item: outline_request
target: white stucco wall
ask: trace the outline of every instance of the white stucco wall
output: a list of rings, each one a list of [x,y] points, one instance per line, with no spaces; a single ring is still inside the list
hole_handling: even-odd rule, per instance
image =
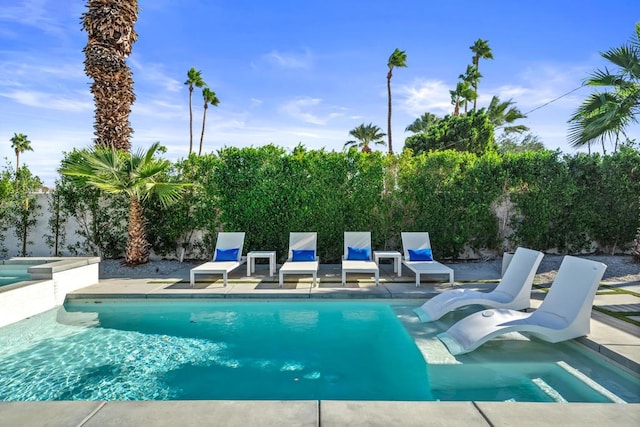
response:
[[[53,234],[53,232],[49,227],[49,221],[51,214],[49,207],[48,195],[45,193],[36,193],[39,215],[35,227],[29,231],[27,240],[34,243],[27,243],[27,256],[54,256],[54,249],[47,246],[45,236],[47,234]],[[21,256],[22,245],[22,241],[16,237],[14,229],[10,227],[7,231],[4,237],[4,247],[8,250],[7,257]],[[76,233],[77,229],[77,225],[72,218],[66,225],[66,241],[64,245],[59,247],[60,255],[70,255],[65,248],[68,245],[72,245],[82,240]],[[90,256],[95,254],[82,253],[78,256]]]

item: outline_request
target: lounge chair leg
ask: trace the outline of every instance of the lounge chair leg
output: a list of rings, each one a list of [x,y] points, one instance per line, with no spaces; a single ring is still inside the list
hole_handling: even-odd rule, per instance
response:
[[[420,287],[420,273],[416,272],[416,287]]]
[[[283,286],[283,274],[281,271],[279,274],[279,287],[282,288]]]
[[[343,269],[342,274],[342,286],[345,286],[346,282],[346,273]]]

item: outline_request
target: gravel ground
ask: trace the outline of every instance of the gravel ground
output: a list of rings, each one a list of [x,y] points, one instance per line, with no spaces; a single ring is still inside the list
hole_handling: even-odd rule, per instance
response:
[[[103,260],[100,264],[100,278],[159,278],[168,276],[178,270],[195,266],[201,264],[201,261],[186,261],[182,263],[176,260],[151,261],[144,265],[133,267],[122,266],[122,260]],[[586,258],[602,262],[608,266],[604,276],[604,281],[617,282],[629,282],[640,281],[640,264],[633,264],[631,256],[610,256],[599,255],[595,256],[586,256]],[[561,263],[563,257],[559,255],[545,255],[538,271],[538,278],[544,282],[552,282]],[[478,264],[484,264],[495,271],[501,271],[501,259],[463,263],[478,269]]]
[[[202,264],[202,261],[193,262],[189,261],[181,262],[174,260],[151,261],[146,264],[133,267],[129,267],[122,264],[123,259],[108,259],[100,261],[99,272],[100,279],[115,278],[159,278],[169,276],[174,272],[186,268],[190,268]]]

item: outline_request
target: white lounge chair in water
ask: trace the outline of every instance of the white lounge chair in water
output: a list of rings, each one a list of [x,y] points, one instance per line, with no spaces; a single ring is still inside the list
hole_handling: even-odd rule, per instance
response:
[[[372,260],[371,239],[371,232],[344,232],[344,253],[342,259],[342,285],[344,286],[346,282],[346,273],[373,273],[375,278],[375,283],[377,287],[379,283],[379,266]]]
[[[493,308],[506,308],[516,310],[522,310],[530,307],[530,297],[533,280],[543,257],[543,253],[529,249],[518,247],[502,279],[493,291],[487,293],[469,289],[455,289],[446,291],[428,300],[420,307],[413,310],[418,316],[422,322],[436,321],[449,312],[459,308],[471,305],[480,305]]]
[[[317,281],[317,273],[319,265],[319,258],[317,255],[317,232],[291,232],[287,261],[281,267],[279,273],[279,286],[283,287],[284,274],[311,274],[313,278],[313,286],[315,286]]]
[[[531,314],[507,309],[491,309],[473,314],[459,321],[446,331],[437,335],[453,355],[468,353],[495,337],[510,332],[527,332],[545,341],[554,343],[571,339],[586,335],[590,330],[590,319],[594,297],[606,268],[606,264],[570,256],[565,256],[555,279],[546,297],[538,309]]]
[[[454,277],[454,270],[440,263],[433,258],[428,232],[401,232],[403,247],[403,259],[402,263],[409,269],[414,272],[416,281],[416,287],[420,287],[420,275],[425,274],[448,275],[450,284],[453,285]]]
[[[224,286],[228,285],[227,284],[228,273],[239,267],[246,262],[246,257],[242,256],[245,234],[244,232],[219,232],[218,235],[214,255],[212,261],[202,264],[190,270],[190,284],[192,288],[195,283],[195,274],[222,274]]]

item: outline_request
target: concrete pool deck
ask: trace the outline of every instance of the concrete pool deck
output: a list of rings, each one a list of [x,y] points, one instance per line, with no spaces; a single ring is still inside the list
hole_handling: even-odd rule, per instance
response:
[[[366,401],[324,401],[170,401],[102,402],[80,401],[46,402],[0,402],[0,426],[84,426],[172,425],[337,426],[447,425],[518,426],[558,425],[569,426],[599,425],[640,426],[640,404],[541,403],[485,402],[388,402]],[[231,275],[229,285],[224,287],[219,277],[205,278],[190,289],[188,281],[190,266],[166,276],[136,279],[119,278],[101,279],[99,283],[68,294],[68,299],[97,300],[115,298],[345,298],[374,298],[425,299],[451,287],[446,283],[424,281],[420,288],[416,288],[412,273],[405,271],[403,276],[398,278],[389,265],[381,265],[380,286],[376,287],[368,275],[349,275],[350,282],[344,288],[340,284],[340,265],[322,265],[319,274],[319,287],[312,288],[310,276],[294,276],[279,289],[276,277],[268,277],[267,264],[258,264],[255,275],[245,277],[246,270],[241,268]],[[579,341],[638,374],[640,370],[640,328],[631,324],[594,310],[590,334]],[[640,309],[640,282],[607,283],[610,288],[628,291],[624,293],[613,292],[597,295],[594,305],[610,312],[637,313]],[[491,290],[501,272],[472,265],[453,265],[457,287]],[[537,306],[545,295],[542,290],[533,290],[532,305]]]

